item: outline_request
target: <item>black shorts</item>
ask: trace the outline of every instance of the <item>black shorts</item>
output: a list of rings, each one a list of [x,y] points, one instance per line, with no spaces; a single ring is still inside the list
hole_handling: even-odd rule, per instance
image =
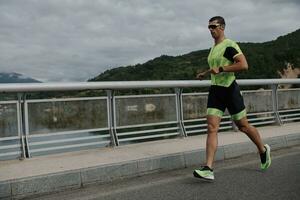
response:
[[[229,112],[233,119],[234,120],[239,120],[244,117],[246,116],[246,112],[243,98],[238,85],[235,80],[229,87],[225,87],[214,85],[211,86],[209,92],[207,107],[207,115],[215,115],[221,117],[222,117],[224,113],[226,108],[227,108]]]

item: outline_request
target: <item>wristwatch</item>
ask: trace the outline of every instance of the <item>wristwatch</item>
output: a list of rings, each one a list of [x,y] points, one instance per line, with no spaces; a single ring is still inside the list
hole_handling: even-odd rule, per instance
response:
[[[220,73],[224,71],[223,67],[219,67],[219,73]]]

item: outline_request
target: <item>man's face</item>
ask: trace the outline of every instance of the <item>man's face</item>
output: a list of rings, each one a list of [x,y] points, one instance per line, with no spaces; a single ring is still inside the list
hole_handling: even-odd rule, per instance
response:
[[[217,20],[213,20],[215,21],[209,22],[208,28],[213,38],[215,39],[217,38],[223,33],[224,29],[221,25]]]

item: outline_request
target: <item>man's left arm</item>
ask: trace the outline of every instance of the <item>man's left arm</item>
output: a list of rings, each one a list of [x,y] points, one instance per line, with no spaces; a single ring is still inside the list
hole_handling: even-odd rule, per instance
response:
[[[236,56],[232,59],[234,60],[233,64],[226,66],[220,66],[223,67],[223,71],[226,72],[237,72],[241,71],[248,70],[248,64],[246,59],[244,55],[242,54],[240,54]]]
[[[227,47],[225,51],[223,56],[227,59],[231,61],[233,63],[230,65],[224,66],[220,66],[216,68],[211,69],[211,73],[216,74],[223,72],[236,72],[243,71],[248,69],[248,66],[247,61],[245,57],[241,51],[238,46],[236,48],[232,47]]]

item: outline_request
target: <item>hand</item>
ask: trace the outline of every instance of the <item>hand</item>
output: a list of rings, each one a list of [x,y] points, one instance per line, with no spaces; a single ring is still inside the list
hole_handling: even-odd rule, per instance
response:
[[[220,72],[220,68],[222,67],[215,67],[217,68],[212,68],[211,71],[212,74],[218,74],[222,72],[221,70]]]
[[[201,73],[201,71],[197,73],[196,78],[196,79],[203,80],[205,78],[206,74],[210,72],[210,70],[205,70],[207,71],[202,71]]]

